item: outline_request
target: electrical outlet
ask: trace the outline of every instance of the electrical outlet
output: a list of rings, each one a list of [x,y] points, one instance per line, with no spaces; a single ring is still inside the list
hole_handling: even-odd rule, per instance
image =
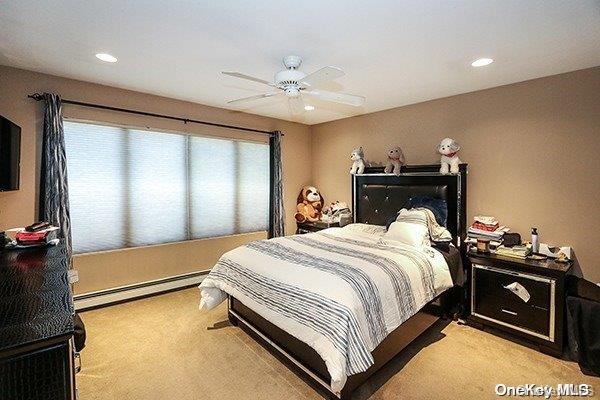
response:
[[[72,269],[68,271],[68,279],[70,284],[73,284],[79,281],[78,271],[74,269]]]

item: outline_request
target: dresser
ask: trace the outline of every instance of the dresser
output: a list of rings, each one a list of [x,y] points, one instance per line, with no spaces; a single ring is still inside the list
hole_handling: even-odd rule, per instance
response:
[[[469,319],[470,324],[483,329],[488,326],[502,330],[536,344],[541,352],[560,357],[563,351],[565,324],[565,279],[572,269],[572,264],[556,262],[550,259],[541,261],[514,258],[500,255],[469,252],[471,284],[470,288],[471,312]]]
[[[0,250],[0,400],[23,400],[27,399],[54,400],[76,399],[73,338],[74,328],[74,310],[70,285],[68,277],[69,261],[66,249],[61,244],[53,247],[16,250]]]

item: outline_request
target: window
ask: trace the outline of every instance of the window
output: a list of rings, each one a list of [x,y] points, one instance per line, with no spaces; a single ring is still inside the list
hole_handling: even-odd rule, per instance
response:
[[[147,245],[267,230],[269,201],[269,144],[157,132],[76,122],[64,121],[69,187],[69,195],[74,253],[80,253]]]

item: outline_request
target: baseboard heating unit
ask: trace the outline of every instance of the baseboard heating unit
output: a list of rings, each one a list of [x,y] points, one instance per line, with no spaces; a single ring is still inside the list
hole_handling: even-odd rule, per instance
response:
[[[209,271],[199,271],[151,281],[87,293],[74,296],[74,303],[76,311],[82,311],[149,296],[195,286],[200,284]]]

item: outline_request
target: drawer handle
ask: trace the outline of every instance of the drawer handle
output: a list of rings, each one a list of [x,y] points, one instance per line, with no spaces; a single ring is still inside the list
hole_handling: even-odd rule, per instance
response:
[[[517,316],[517,313],[516,312],[504,309],[501,309],[502,312],[512,315]]]

